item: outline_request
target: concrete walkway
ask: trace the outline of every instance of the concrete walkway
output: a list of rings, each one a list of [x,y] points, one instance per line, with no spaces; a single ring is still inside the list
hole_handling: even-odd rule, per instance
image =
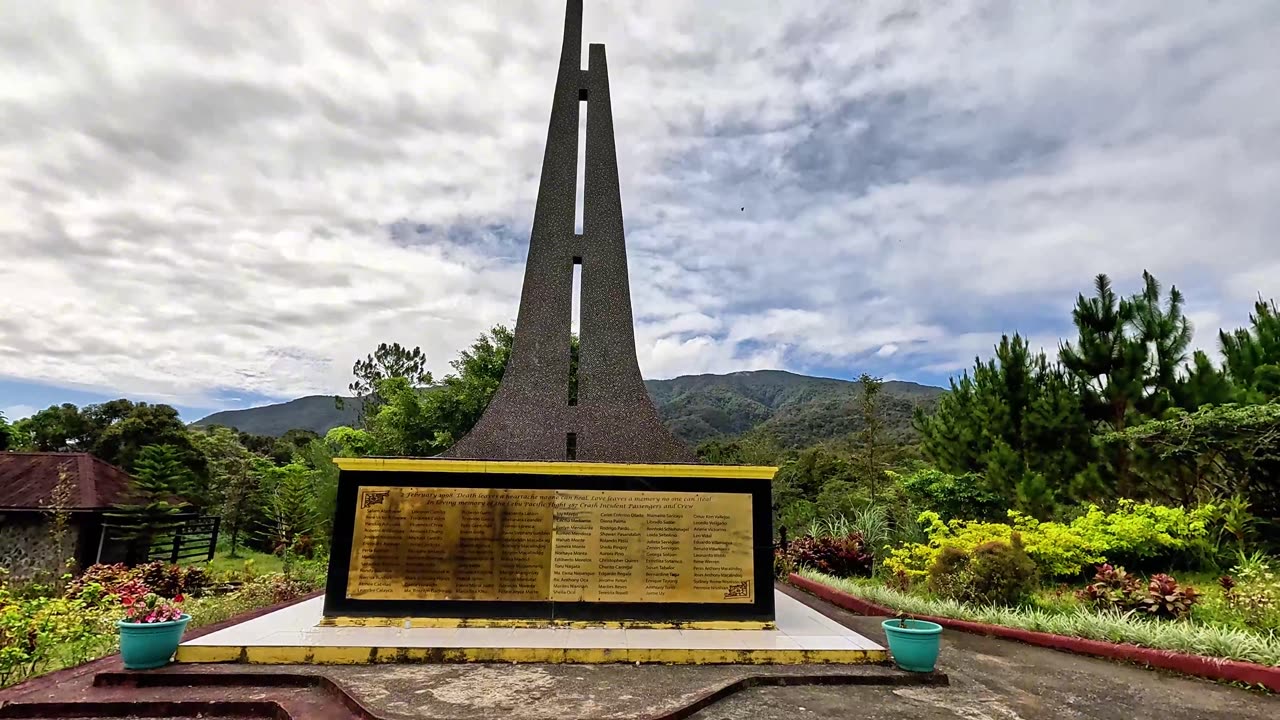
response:
[[[1247,690],[998,639],[945,630],[940,669],[949,675],[950,685],[883,666],[742,666],[433,664],[331,666],[214,664],[180,665],[137,675],[120,673],[118,657],[0,691],[0,717],[33,717],[4,703],[52,703],[44,717],[73,717],[65,702],[84,709],[149,704],[147,716],[156,717],[171,703],[170,716],[219,717],[226,703],[241,703],[239,717],[288,717],[311,720],[499,720],[695,719],[700,720],[833,720],[837,719],[1022,720],[1091,718],[1101,720],[1280,720],[1280,698]],[[784,592],[883,644],[882,619],[853,615],[790,587]],[[260,713],[246,705],[268,702],[279,709]],[[739,682],[752,677],[772,679],[773,685]],[[344,695],[368,710],[364,712],[342,699]],[[719,692],[731,685],[743,687],[735,692]]]
[[[692,716],[700,720],[740,718],[792,720],[838,718],[908,718],[926,720],[1028,720],[1044,718],[1084,718],[1102,720],[1275,720],[1280,717],[1280,698],[1229,686],[1013,642],[952,631],[945,631],[939,669],[949,675],[950,687],[784,687],[748,689]],[[785,592],[803,600],[876,642],[885,642],[880,619],[854,615],[788,587]]]

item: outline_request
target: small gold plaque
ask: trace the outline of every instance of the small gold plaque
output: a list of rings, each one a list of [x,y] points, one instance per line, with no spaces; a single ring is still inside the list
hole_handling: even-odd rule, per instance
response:
[[[606,602],[688,602],[753,603],[752,502],[748,493],[376,487],[359,488],[347,588],[348,598],[388,600],[536,600]]]

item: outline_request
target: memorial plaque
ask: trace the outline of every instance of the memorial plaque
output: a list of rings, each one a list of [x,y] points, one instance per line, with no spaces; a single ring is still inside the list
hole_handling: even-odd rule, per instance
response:
[[[755,602],[752,497],[742,493],[363,486],[359,489],[346,589],[348,598],[367,600],[548,600],[558,602],[749,603]]]

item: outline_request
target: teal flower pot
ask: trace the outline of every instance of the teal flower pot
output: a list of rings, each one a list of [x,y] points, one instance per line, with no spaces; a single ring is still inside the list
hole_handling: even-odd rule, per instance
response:
[[[940,636],[943,629],[939,624],[927,621],[911,619],[902,620],[893,619],[882,621],[882,627],[887,637],[889,649],[897,666],[904,670],[915,672],[932,672],[935,668],[940,649]]]
[[[190,619],[190,614],[184,614],[177,620],[155,623],[137,623],[121,621],[116,622],[120,632],[120,651],[125,669],[138,670],[158,668],[168,664],[176,651],[186,626]]]

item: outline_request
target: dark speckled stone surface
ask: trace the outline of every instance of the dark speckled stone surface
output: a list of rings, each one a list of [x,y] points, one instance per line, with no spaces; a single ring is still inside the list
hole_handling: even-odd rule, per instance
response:
[[[535,213],[512,355],[499,389],[476,427],[442,457],[502,460],[566,460],[614,462],[697,463],[695,454],[663,426],[643,384],[636,356],[623,221],[605,51],[603,44],[589,45],[588,71],[581,70],[582,0],[569,0],[559,69]],[[569,405],[572,286],[575,258],[581,258],[581,322],[577,404]],[[587,109],[583,234],[575,234],[575,205],[580,106]],[[568,457],[568,434],[576,435],[575,456]]]

